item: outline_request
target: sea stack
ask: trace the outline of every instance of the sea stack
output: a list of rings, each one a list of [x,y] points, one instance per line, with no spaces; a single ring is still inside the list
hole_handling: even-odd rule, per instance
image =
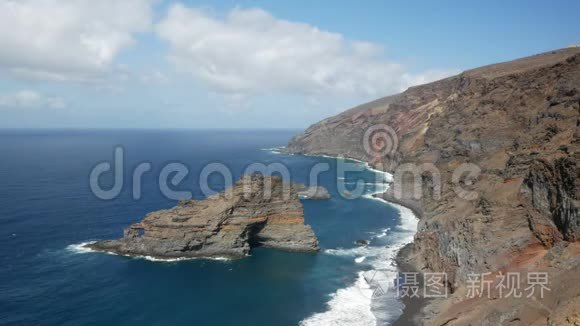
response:
[[[149,256],[162,259],[177,258],[211,258],[216,257],[241,258],[248,255],[253,247],[268,247],[288,251],[315,252],[319,250],[318,241],[311,227],[304,224],[304,213],[299,194],[304,189],[303,185],[284,183],[280,177],[254,174],[244,176],[232,187],[221,193],[213,195],[202,201],[190,200],[183,200],[175,207],[150,213],[139,223],[134,224],[125,229],[123,238],[116,240],[106,240],[87,245],[90,249],[131,256]]]

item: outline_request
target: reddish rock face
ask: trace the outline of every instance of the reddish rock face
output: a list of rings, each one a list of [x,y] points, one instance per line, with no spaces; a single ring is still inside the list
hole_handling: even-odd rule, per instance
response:
[[[447,272],[450,278],[450,289],[456,294],[452,299],[434,301],[435,308],[425,323],[442,324],[501,324],[501,320],[514,320],[523,324],[546,323],[552,315],[548,311],[571,311],[567,307],[575,307],[572,298],[580,296],[580,260],[576,244],[580,236],[579,200],[580,116],[580,48],[569,48],[467,71],[457,76],[409,89],[403,93],[364,104],[313,125],[292,140],[288,146],[289,152],[341,156],[377,163],[363,146],[365,131],[378,124],[387,125],[397,133],[397,148],[382,159],[389,163],[376,166],[394,173],[405,164],[432,164],[440,174],[441,192],[437,199],[432,195],[433,181],[425,174],[421,175],[422,198],[414,198],[412,191],[403,191],[402,196],[395,196],[391,187],[385,196],[389,199],[407,205],[422,217],[413,247],[405,258],[422,271]],[[469,303],[455,304],[450,302],[461,302],[467,273],[497,272],[506,271],[540,270],[549,272],[551,285],[567,290],[532,304],[526,301],[494,300],[473,300]],[[478,197],[468,200],[458,195],[452,175],[464,163],[474,163],[481,171],[468,188],[476,193]],[[414,179],[401,178],[402,189]],[[546,250],[531,250],[539,245]]]
[[[130,226],[124,232],[124,237],[117,240],[101,241],[88,246],[93,249],[127,255],[143,255],[161,258],[204,257],[221,257],[240,258],[246,256],[253,247],[260,246],[269,247],[283,250],[313,252],[318,250],[318,241],[310,226],[304,224],[303,208],[299,198],[299,193],[304,190],[303,186],[283,183],[281,177],[245,176],[226,192],[214,195],[202,201],[187,200],[181,202],[174,208],[149,213],[141,222]]]

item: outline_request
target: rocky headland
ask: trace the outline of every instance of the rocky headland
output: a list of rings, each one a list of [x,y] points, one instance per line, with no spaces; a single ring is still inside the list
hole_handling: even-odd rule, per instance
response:
[[[393,185],[383,197],[389,200],[408,206],[420,217],[418,231],[412,244],[400,253],[400,262],[422,272],[446,272],[449,297],[431,300],[414,320],[416,324],[438,325],[580,325],[580,220],[579,216],[580,184],[580,47],[552,51],[513,61],[470,70],[443,80],[411,88],[400,94],[387,97],[359,106],[313,125],[289,142],[288,151],[299,154],[341,156],[369,162],[374,167],[395,174],[404,164],[430,168],[420,172],[421,194],[418,199],[412,188],[414,177],[406,175],[399,180],[402,194],[395,194]],[[497,290],[496,283],[492,283],[490,293],[472,298],[466,296],[469,273],[485,274],[490,279],[506,273],[520,273],[523,288],[527,272],[546,272],[549,278],[549,290],[541,297],[520,298],[502,296]],[[368,129],[383,124],[396,131],[396,146],[378,161],[363,145]],[[467,163],[477,172],[475,177],[454,179],[454,173]],[[439,189],[434,178],[441,180]]]
[[[299,198],[316,199],[324,199],[328,193],[324,188],[309,189],[302,185],[284,182],[279,176],[245,175],[231,188],[200,201],[194,200],[183,200],[175,207],[150,213],[140,222],[126,228],[122,239],[100,241],[87,245],[89,249],[131,256],[149,256],[162,259],[181,258],[210,258],[214,257],[241,258],[249,254],[253,247],[266,247],[289,251],[316,252],[319,248],[317,238],[309,225],[305,225],[303,207]]]

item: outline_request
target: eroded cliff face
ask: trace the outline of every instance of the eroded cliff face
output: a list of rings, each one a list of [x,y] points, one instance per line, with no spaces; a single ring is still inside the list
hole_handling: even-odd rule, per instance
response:
[[[500,64],[475,69],[447,79],[409,89],[403,93],[360,106],[316,124],[294,138],[287,147],[290,152],[342,156],[368,161],[380,168],[396,173],[398,168],[409,163],[418,166],[433,164],[440,176],[441,190],[438,196],[434,195],[433,174],[427,171],[421,175],[423,197],[413,197],[412,180],[405,174],[401,179],[402,196],[395,196],[392,186],[385,198],[411,206],[421,217],[413,246],[407,259],[420,270],[446,272],[452,297],[447,300],[437,300],[426,309],[424,323],[456,325],[487,323],[497,325],[511,322],[545,324],[567,314],[578,319],[580,288],[580,220],[578,215],[580,176],[578,170],[580,154],[580,48],[568,48]],[[545,298],[531,301],[499,298],[464,300],[467,274],[488,272],[493,275],[503,271],[549,271],[552,292]],[[397,133],[398,146],[378,161],[363,147],[366,130],[380,124],[387,125]],[[466,164],[474,164],[480,172],[476,178],[453,180],[453,173]],[[477,196],[466,196],[465,191],[474,192]]]
[[[259,175],[249,175],[244,177],[226,192],[214,195],[202,201],[189,200],[181,201],[178,206],[167,210],[162,210],[150,213],[139,223],[129,226],[124,232],[124,237],[117,240],[100,241],[87,246],[92,249],[126,255],[141,255],[159,258],[216,257],[240,258],[246,256],[253,247],[261,246],[291,251],[318,251],[318,241],[310,226],[304,224],[303,208],[299,198],[305,189],[304,186],[284,183],[280,177],[266,177]]]

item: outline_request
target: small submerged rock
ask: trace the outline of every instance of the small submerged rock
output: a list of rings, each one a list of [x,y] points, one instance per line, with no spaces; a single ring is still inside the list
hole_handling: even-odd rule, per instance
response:
[[[150,213],[139,223],[134,224],[125,229],[123,239],[99,241],[85,246],[91,249],[131,256],[148,256],[165,259],[170,258],[208,258],[217,257],[240,258],[246,256],[252,248],[261,246],[290,251],[314,252],[319,250],[318,241],[311,227],[304,224],[303,208],[298,195],[305,187],[301,185],[284,183],[282,179],[275,176],[270,177],[254,174],[244,176],[232,188],[201,201],[183,200],[175,207]]]
[[[368,246],[370,242],[367,240],[357,240],[353,243],[355,243],[355,245],[360,246]]]
[[[330,194],[327,189],[321,186],[313,186],[299,192],[298,194],[301,199],[322,200],[330,199],[331,198]]]

